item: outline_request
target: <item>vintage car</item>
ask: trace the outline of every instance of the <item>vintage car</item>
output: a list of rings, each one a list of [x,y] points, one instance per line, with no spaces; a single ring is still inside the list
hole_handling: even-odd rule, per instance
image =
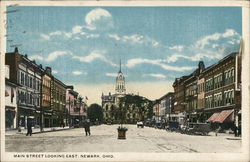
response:
[[[182,133],[193,135],[209,135],[207,134],[211,131],[210,124],[206,123],[188,123],[188,125],[184,128],[186,129],[182,129]]]
[[[144,125],[142,121],[138,121],[140,122],[137,122],[137,128],[141,127],[142,129],[144,126]]]

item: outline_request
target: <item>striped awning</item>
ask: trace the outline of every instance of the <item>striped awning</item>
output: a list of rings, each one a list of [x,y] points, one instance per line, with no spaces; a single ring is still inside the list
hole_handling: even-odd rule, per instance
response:
[[[233,115],[234,110],[223,110],[217,117],[214,121],[215,122],[222,123],[227,120],[228,121],[230,122],[233,121],[233,116],[230,115]],[[229,118],[230,117],[232,118]]]
[[[214,122],[214,120],[218,117],[220,113],[215,113],[206,121],[209,122]]]

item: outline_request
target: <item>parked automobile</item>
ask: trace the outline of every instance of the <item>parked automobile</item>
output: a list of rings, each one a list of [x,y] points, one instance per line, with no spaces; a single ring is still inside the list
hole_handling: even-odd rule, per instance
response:
[[[144,128],[144,125],[142,121],[138,121],[140,122],[137,122],[137,128],[142,127],[140,128]]]
[[[193,135],[209,135],[207,134],[211,131],[210,124],[206,123],[188,123],[188,125],[182,128],[182,133]]]
[[[165,129],[169,131],[179,131],[180,128],[179,123],[180,122],[174,121],[168,121],[166,125]]]

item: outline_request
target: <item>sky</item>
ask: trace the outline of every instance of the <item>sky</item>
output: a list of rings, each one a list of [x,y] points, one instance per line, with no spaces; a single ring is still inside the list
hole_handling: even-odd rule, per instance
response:
[[[184,75],[190,74],[197,66],[199,61],[204,61],[206,68],[232,52],[238,51],[242,32],[242,12],[240,7],[104,7],[100,6],[88,7],[38,7],[13,6],[8,8],[8,11],[16,11],[7,13],[7,52],[12,52],[17,45],[21,54],[27,54],[29,59],[34,60],[39,64],[52,67],[53,75],[68,85],[74,85],[75,89],[83,96],[88,96],[88,104],[95,103],[101,103],[101,94],[115,93],[115,78],[119,70],[119,63],[121,59],[122,72],[125,76],[127,93],[132,93],[142,95],[152,100],[156,99],[173,90],[172,85],[175,79]]]

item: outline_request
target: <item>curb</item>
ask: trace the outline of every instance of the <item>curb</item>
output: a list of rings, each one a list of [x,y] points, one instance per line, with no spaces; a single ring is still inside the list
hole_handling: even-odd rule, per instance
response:
[[[53,132],[66,130],[75,129],[73,128],[66,128],[64,129],[59,129],[51,130],[41,131],[43,132],[40,131],[36,132],[32,132],[32,134],[37,134],[44,133]],[[27,133],[25,132],[17,132],[14,134],[13,135],[17,134],[21,135],[25,135]],[[6,136],[10,136],[12,135],[8,135]],[[5,135],[6,135],[6,134],[5,133]]]

